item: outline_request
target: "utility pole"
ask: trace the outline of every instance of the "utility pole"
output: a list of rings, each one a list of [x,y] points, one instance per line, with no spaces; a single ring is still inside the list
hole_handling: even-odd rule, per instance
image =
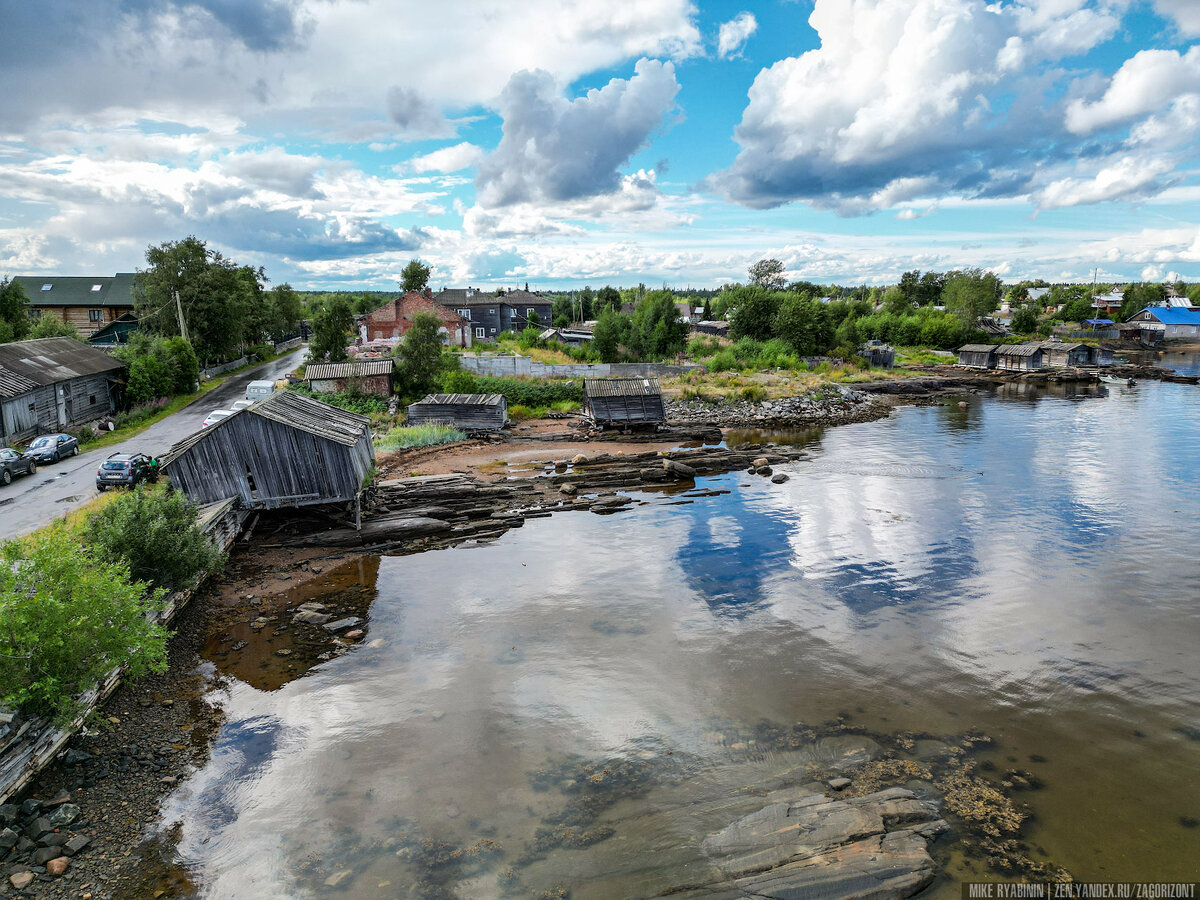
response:
[[[176,289],[173,293],[176,304],[179,323],[181,335],[184,340],[189,340],[186,322],[179,292]]]

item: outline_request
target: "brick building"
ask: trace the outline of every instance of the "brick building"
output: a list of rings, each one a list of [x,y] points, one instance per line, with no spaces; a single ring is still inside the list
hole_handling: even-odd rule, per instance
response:
[[[435,301],[427,289],[425,293],[410,291],[369,313],[360,320],[359,335],[364,342],[377,341],[399,341],[411,327],[414,317],[421,312],[433,314],[441,324],[440,330],[444,344],[469,348],[472,342],[472,335],[463,317],[456,312]]]

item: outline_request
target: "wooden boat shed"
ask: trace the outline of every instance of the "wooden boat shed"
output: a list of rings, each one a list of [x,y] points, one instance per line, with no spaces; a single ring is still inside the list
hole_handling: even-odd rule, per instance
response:
[[[1044,352],[1040,343],[1034,341],[1015,345],[1001,345],[996,352],[996,367],[1002,370],[1027,372],[1040,370],[1043,366]]]
[[[362,393],[388,398],[392,392],[392,380],[395,362],[390,357],[385,359],[338,363],[326,363],[308,364],[303,375],[313,393],[336,393],[355,388]]]
[[[602,427],[619,426],[623,427],[653,425],[665,422],[666,416],[661,387],[656,377],[626,377],[618,378],[584,379],[584,412]]]
[[[1041,344],[1043,352],[1043,362],[1045,366],[1056,368],[1088,366],[1091,361],[1091,353],[1087,345],[1079,343],[1069,343],[1058,341],[1048,341]]]
[[[445,424],[467,433],[499,432],[507,422],[507,401],[501,394],[431,394],[407,407],[407,425]]]
[[[375,459],[368,418],[289,391],[280,391],[181,440],[161,459],[161,468],[169,475],[173,485],[199,506],[235,497],[243,509],[268,509],[357,502],[373,468]]]
[[[998,349],[998,345],[969,344],[961,347],[958,352],[958,365],[965,367],[984,369],[996,368],[996,354]]]

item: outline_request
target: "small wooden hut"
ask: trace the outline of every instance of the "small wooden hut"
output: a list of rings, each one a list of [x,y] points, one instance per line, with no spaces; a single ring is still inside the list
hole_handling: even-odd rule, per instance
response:
[[[661,424],[666,420],[665,408],[660,385],[656,377],[626,377],[618,378],[584,379],[584,412],[602,427],[616,426],[629,427]]]
[[[469,434],[483,432],[498,432],[507,424],[507,401],[501,394],[429,394],[421,400],[408,406],[407,425],[444,424],[458,429]]]
[[[304,377],[313,393],[342,393],[352,387],[357,388],[361,393],[384,397],[391,396],[394,361],[390,358],[375,360],[367,360],[355,362],[309,364],[305,370]]]
[[[368,418],[288,391],[280,391],[178,442],[161,460],[160,466],[170,477],[172,484],[196,504],[207,504],[235,497],[246,510],[357,502],[373,468],[375,459]]]
[[[879,340],[873,339],[860,346],[858,355],[862,357],[870,367],[890,368],[894,366],[895,353],[894,348]]]
[[[996,354],[998,349],[998,345],[968,344],[960,348],[958,352],[958,365],[965,367],[984,369],[996,368]]]
[[[1057,368],[1085,366],[1089,364],[1090,358],[1089,348],[1085,344],[1056,341],[1048,341],[1041,344],[1043,352],[1043,364],[1047,367]]]
[[[1040,370],[1043,366],[1044,353],[1041,344],[1036,342],[1029,342],[1015,345],[1004,345],[999,347],[996,353],[996,367],[1002,370],[1028,372]]]

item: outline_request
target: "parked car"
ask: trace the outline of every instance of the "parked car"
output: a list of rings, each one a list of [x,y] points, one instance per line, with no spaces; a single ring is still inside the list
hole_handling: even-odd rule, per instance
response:
[[[96,475],[96,486],[99,491],[103,491],[110,487],[134,486],[144,481],[156,482],[158,478],[158,469],[157,460],[143,454],[114,453],[101,463]]]
[[[246,408],[252,405],[255,401],[244,399],[240,399],[231,404],[230,409],[233,411]]]
[[[38,436],[31,442],[25,452],[24,456],[33,458],[41,462],[57,462],[64,457],[77,455],[79,451],[78,439],[66,434],[57,433]]]
[[[206,417],[202,423],[201,428],[206,428],[227,417],[233,414],[233,410],[221,409],[210,411],[210,414]]]
[[[35,474],[37,467],[37,460],[32,457],[26,457],[9,448],[0,448],[0,484],[7,485],[11,483],[15,475],[22,474]]]
[[[276,386],[275,381],[265,380],[256,380],[250,382],[246,390],[246,399],[253,401],[263,399],[270,396],[275,392]]]

